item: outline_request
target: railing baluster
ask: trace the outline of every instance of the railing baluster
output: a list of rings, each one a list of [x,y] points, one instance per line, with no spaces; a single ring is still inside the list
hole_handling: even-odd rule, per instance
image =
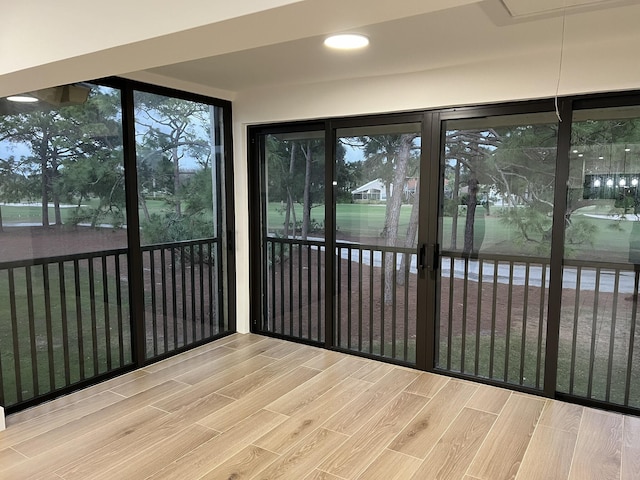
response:
[[[347,304],[348,302],[347,311],[348,318],[347,327],[347,348],[350,349],[352,348],[352,260],[351,262],[352,249],[350,245],[347,248],[348,255],[347,282]]]
[[[313,248],[309,245],[306,246],[307,258],[307,337],[310,341],[312,338],[312,279],[313,272],[311,267],[312,261],[311,252]]]
[[[48,361],[49,383],[49,391],[55,390],[55,368],[53,342],[54,344],[52,324],[51,298],[50,293],[49,264],[42,264],[42,273],[44,294],[45,314],[45,324],[47,340],[47,353]]]
[[[392,299],[392,311],[391,334],[391,357],[394,358],[396,357],[396,325],[397,317],[396,319],[397,299],[397,276],[398,272],[397,267],[397,252],[392,252],[393,264],[392,291],[393,298]]]
[[[120,261],[120,254],[116,254],[114,259],[115,265],[116,289],[117,313],[118,337],[119,366],[121,367],[125,365],[124,354],[124,342],[123,319],[122,285]]]
[[[403,350],[403,360],[408,361],[409,326],[409,287],[411,262],[413,261],[413,254],[408,255],[408,261],[405,266],[404,277],[404,327],[403,334],[404,332],[403,341],[404,345]]]
[[[162,294],[162,303],[163,325],[163,339],[164,349],[163,353],[167,353],[169,349],[168,343],[169,339],[168,328],[168,310],[167,306],[168,302],[167,296],[168,284],[167,286],[166,263],[166,252],[165,248],[160,249],[161,272]]]
[[[322,331],[323,319],[323,314],[322,310],[323,302],[323,294],[322,290],[323,286],[321,271],[322,273],[322,247],[318,246],[317,249],[317,291],[318,318],[317,319],[318,341],[323,341]]]
[[[267,320],[268,324],[262,327],[267,331],[273,332],[275,331],[276,313],[276,269],[275,264],[276,260],[275,251],[275,242],[270,240],[267,246],[270,248],[271,256],[271,260],[269,263],[269,267],[271,275],[271,279],[270,283],[271,289],[271,305],[270,312],[267,312]]]
[[[336,299],[335,303],[337,324],[334,330],[334,334],[336,337],[336,345],[342,346],[342,291],[344,287],[342,284],[342,271],[341,246],[336,246],[337,253],[336,262]]]
[[[628,356],[627,359],[627,366],[625,388],[624,405],[629,407],[630,394],[632,382],[633,361],[637,315],[639,286],[640,282],[640,271],[636,270],[634,273],[634,287],[632,297],[632,309],[630,329]],[[640,406],[636,403],[636,407]]]
[[[595,361],[596,332],[597,330],[598,314],[599,291],[601,272],[600,268],[596,268],[596,276],[593,311],[592,321],[591,338],[589,361],[589,371],[587,393],[587,398],[592,398],[593,376]]]
[[[509,261],[509,278],[507,302],[506,334],[505,343],[504,378],[506,384],[509,380],[510,351],[511,343],[512,312],[513,300],[512,302],[513,294],[514,261]]]
[[[196,303],[196,299],[195,292],[196,294],[195,279],[195,261],[194,246],[189,246],[190,276],[190,286],[191,308],[191,320],[190,322],[192,330],[192,341],[195,343],[197,339],[197,326]]]
[[[204,247],[202,243],[198,247],[199,260],[198,264],[199,268],[199,288],[200,310],[201,338],[204,339],[206,335],[205,332],[205,328],[206,320],[207,316],[205,312],[205,304],[204,281],[204,269],[206,264],[204,260]],[[208,334],[213,335],[213,329],[210,329]],[[214,302],[212,298],[209,298],[210,302]],[[210,322],[212,317],[209,317]]]
[[[619,290],[620,270],[615,270],[614,288],[612,306],[611,321],[608,358],[605,402],[609,402],[610,400],[612,373],[614,358],[614,351],[617,315],[617,305]]]
[[[71,383],[70,376],[70,353],[68,329],[67,301],[66,296],[66,283],[64,262],[58,262],[58,270],[59,282],[61,313],[62,338],[63,352],[63,358],[65,385],[69,385]]]
[[[528,313],[529,291],[530,267],[530,263],[526,263],[525,272],[524,298],[523,303],[522,332],[521,338],[520,355],[519,385],[524,385],[525,363],[526,339],[527,335]]]
[[[572,343],[571,362],[570,371],[570,382],[569,393],[574,394],[576,357],[577,337],[579,324],[580,300],[582,267],[577,267],[576,274],[576,283],[574,307],[574,317],[573,322]]]
[[[380,356],[384,356],[384,342],[385,320],[386,298],[385,299],[386,281],[386,253],[383,249],[381,252],[381,298],[380,305],[381,303],[380,320]]]
[[[93,258],[87,260],[88,266],[89,283],[90,305],[92,340],[93,368],[93,375],[99,374],[98,344],[97,333],[97,318],[96,305],[95,282],[94,267]]]
[[[453,315],[454,295],[455,287],[454,289],[455,273],[455,259],[450,256],[450,265],[449,288],[449,302],[448,307],[447,330],[447,361],[446,366],[447,370],[451,370],[452,366],[452,355],[453,333]]]
[[[294,294],[293,287],[294,283],[293,278],[293,260],[294,262],[293,244],[289,243],[289,248],[288,274],[289,280],[289,298],[288,302],[289,306],[289,335],[293,336],[294,330]]]
[[[178,315],[177,304],[178,300],[177,296],[176,277],[176,256],[175,247],[171,247],[171,271],[172,293],[172,311],[173,317],[172,321],[173,325],[173,349],[178,349]]]
[[[464,260],[465,264],[463,286],[463,310],[462,315],[461,338],[460,365],[460,372],[465,373],[466,347],[467,323],[468,292],[469,288],[468,284],[469,282],[469,268],[470,259],[467,255]]]
[[[217,289],[214,289],[215,278],[216,266],[220,259],[216,253],[218,250],[218,242],[213,242],[208,243],[209,257],[208,255],[209,261],[207,265],[208,276],[207,274],[209,290],[208,293],[209,315],[210,330],[212,335],[220,333],[223,331],[224,327],[225,316],[221,310],[220,311],[221,300],[217,295]],[[214,318],[218,318],[218,322],[214,322]],[[216,308],[214,313],[214,304]],[[214,331],[214,325],[216,325],[215,329]]]
[[[496,327],[496,313],[497,299],[498,277],[499,261],[495,260],[493,263],[493,291],[491,321],[490,353],[489,368],[489,378],[494,378],[495,343]]]
[[[103,255],[101,256],[102,264],[103,297],[104,313],[105,337],[107,371],[111,371],[112,369],[111,337],[110,313],[109,292],[109,287],[107,267],[107,257]]]
[[[8,271],[9,293],[11,317],[13,346],[14,366],[14,370],[16,389],[17,402],[21,402],[23,399],[22,379],[20,359],[21,360],[19,340],[21,335],[18,326],[18,320],[16,302],[16,293],[14,269],[10,268]]]
[[[373,335],[374,313],[374,273],[375,275],[374,266],[374,253],[373,249],[369,249],[370,257],[370,267],[369,304],[369,353],[373,355]],[[381,272],[383,272],[383,268],[381,268]]]
[[[149,259],[150,281],[151,305],[152,327],[152,341],[153,355],[158,356],[158,336],[157,313],[156,283],[155,278],[155,250],[149,250]]]
[[[303,286],[302,281],[302,245],[297,245],[298,259],[298,309],[297,313],[298,317],[298,338],[304,338],[303,331],[303,299],[302,290]]]
[[[281,313],[280,322],[281,324],[279,333],[284,334],[285,332],[285,282],[284,265],[285,245],[287,245],[283,243],[279,243],[281,255],[280,256],[280,303]]]
[[[74,272],[74,280],[76,303],[76,315],[77,337],[78,348],[79,368],[79,374],[80,380],[86,379],[85,372],[84,346],[83,329],[82,296],[82,292],[80,280],[80,273],[79,260],[75,259],[73,262]]]
[[[37,356],[36,336],[35,327],[35,318],[33,298],[33,287],[31,267],[27,266],[25,270],[26,278],[27,302],[28,313],[29,333],[30,349],[32,366],[33,394],[32,396],[39,396],[39,368]]]
[[[537,349],[536,389],[541,387],[543,366],[542,365],[543,357],[542,352],[543,336],[546,314],[546,295],[547,289],[546,285],[547,269],[548,264],[543,264],[542,267],[541,290],[539,314]]]
[[[478,279],[477,298],[476,325],[475,351],[474,368],[474,373],[477,377],[479,373],[479,367],[480,343],[481,323],[482,315],[483,273],[484,263],[483,259],[479,259]]]
[[[180,264],[181,286],[182,327],[182,346],[186,346],[188,342],[188,320],[187,303],[186,280],[186,270],[185,249],[184,245],[181,245],[180,250]]]
[[[358,270],[358,351],[362,353],[363,335],[363,251],[361,247],[358,250],[359,265]]]

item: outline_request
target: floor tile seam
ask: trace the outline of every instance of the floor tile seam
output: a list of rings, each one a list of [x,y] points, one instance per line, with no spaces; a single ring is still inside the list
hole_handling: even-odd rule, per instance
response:
[[[447,432],[451,426],[455,421],[461,414],[465,407],[464,405],[449,423],[440,436],[433,443],[425,454],[422,458],[418,457],[413,457],[418,459],[424,461],[429,455]],[[425,405],[405,426],[394,438],[385,448],[387,448],[395,452],[403,453],[397,450],[389,448],[389,446],[402,432],[406,426],[410,424],[424,409],[427,405]]]

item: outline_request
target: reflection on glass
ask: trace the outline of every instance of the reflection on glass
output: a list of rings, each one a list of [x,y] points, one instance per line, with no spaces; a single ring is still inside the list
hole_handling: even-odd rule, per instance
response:
[[[535,114],[522,118],[518,116],[469,120],[446,121],[446,135],[443,161],[444,171],[444,186],[442,212],[442,246],[444,250],[460,251],[464,253],[491,253],[544,256],[550,256],[556,153],[557,123],[552,114]]]
[[[223,221],[222,201],[223,169],[221,124],[220,109],[206,104],[144,92],[134,91],[136,150],[141,243],[146,246],[142,254],[145,285],[145,323],[148,332],[152,332],[147,343],[147,359],[209,338],[225,330],[228,318],[220,309],[224,295],[223,275],[225,258],[221,253],[223,239],[218,235]]]
[[[417,289],[417,233],[419,218],[421,125],[416,123],[347,128],[338,130],[336,149],[336,175],[334,187],[337,249],[336,280],[336,343],[344,348],[415,363],[415,349]]]
[[[557,390],[582,397],[640,408],[639,384],[640,374],[640,339],[637,334],[639,266],[640,262],[640,201],[638,187],[640,176],[640,107],[616,108],[576,111],[572,122],[572,144],[570,152],[570,175],[567,201],[563,279],[563,306],[560,329],[560,348]]]
[[[29,93],[34,102],[20,103],[0,98],[0,352],[3,370],[0,376],[0,403],[9,406],[96,376],[131,362],[127,268],[127,242],[120,90],[84,83],[49,88]]]
[[[441,198],[441,258],[439,336],[437,361],[440,368],[540,389],[544,381],[544,359],[549,269],[556,160],[557,120],[552,113],[447,121],[444,125],[445,143],[441,160],[444,177]]]
[[[324,238],[325,162],[324,132],[304,132],[274,135],[267,135],[265,139],[266,177],[267,231],[270,236],[274,235],[305,240],[316,238]]]
[[[324,239],[325,235],[325,155],[324,132],[290,132],[266,135],[264,139],[262,192],[264,215],[263,249],[266,265],[263,286],[265,294],[263,308],[265,330],[297,338],[316,341],[324,341],[325,279],[324,265],[325,257]]]

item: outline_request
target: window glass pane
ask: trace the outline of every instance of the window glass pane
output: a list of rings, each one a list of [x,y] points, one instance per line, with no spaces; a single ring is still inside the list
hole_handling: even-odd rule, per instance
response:
[[[263,146],[262,183],[262,208],[264,213],[263,236],[263,257],[265,261],[263,283],[263,329],[292,337],[315,341],[324,341],[325,290],[324,286],[325,238],[325,152],[324,131],[306,132],[289,132],[265,135],[261,140]]]
[[[441,159],[444,176],[441,195],[441,254],[440,301],[437,363],[442,368],[519,385],[542,389],[544,381],[545,339],[556,161],[557,119],[552,112],[447,121],[443,132],[445,143]]]
[[[335,344],[344,348],[412,363],[416,360],[417,276],[417,233],[419,218],[419,191],[421,144],[421,125],[417,123],[346,128],[337,130],[335,204],[337,250],[336,281]]]
[[[266,179],[265,186],[267,226],[268,235],[307,239],[324,239],[325,161],[324,132],[302,132],[298,133],[274,134],[265,135],[265,154],[266,158],[265,175]]]
[[[421,146],[421,124],[400,124],[388,126],[351,128],[338,130],[336,169],[337,180],[336,235],[338,240],[356,241],[360,243],[404,247],[415,247],[417,239],[419,166]]]
[[[444,156],[444,192],[442,218],[442,249],[469,253],[489,253],[548,257],[550,253],[557,136],[557,120],[553,113],[537,114],[450,121],[446,122],[446,132]]]
[[[0,98],[0,336],[1,374],[0,402],[6,406],[74,384],[131,362],[127,268],[127,242],[120,92],[111,88],[84,83],[48,88],[27,94],[33,101],[28,103]]]
[[[640,376],[640,340],[637,334],[638,286],[640,282],[640,199],[637,191],[640,178],[640,106],[575,111],[572,126],[572,144],[570,152],[570,172],[566,214],[563,277],[563,308],[561,317],[558,368],[558,390],[578,396],[633,407],[640,407],[640,388],[637,380]]]
[[[224,241],[223,216],[224,184],[222,110],[207,104],[144,92],[136,91],[134,95],[138,196],[144,282],[144,320],[147,333],[147,358],[152,358],[207,339],[225,331],[228,326],[228,316],[222,311],[222,301],[227,287],[223,280],[227,262],[221,252]]]

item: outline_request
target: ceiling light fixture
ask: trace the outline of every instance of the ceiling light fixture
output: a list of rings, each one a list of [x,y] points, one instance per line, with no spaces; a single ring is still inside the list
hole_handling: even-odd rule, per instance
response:
[[[324,45],[331,48],[347,50],[364,48],[369,45],[369,40],[366,36],[359,34],[341,34],[335,35],[329,37],[324,40]]]
[[[38,102],[38,99],[30,95],[24,94],[19,95],[9,96],[5,98],[9,101],[20,103],[31,103]]]

